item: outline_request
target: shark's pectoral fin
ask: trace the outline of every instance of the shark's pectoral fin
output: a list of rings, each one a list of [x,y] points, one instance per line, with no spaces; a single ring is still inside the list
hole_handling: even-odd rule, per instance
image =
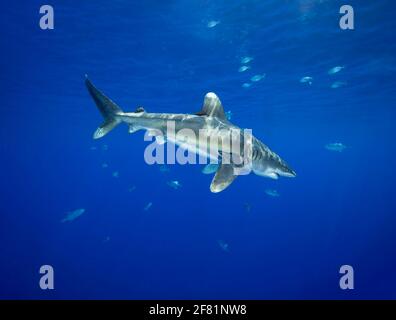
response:
[[[104,136],[105,135],[118,125],[120,122],[119,120],[108,118],[100,125],[94,133],[93,137],[94,139],[98,139]]]
[[[214,177],[210,186],[210,188],[211,192],[216,193],[223,191],[226,188],[232,183],[237,176],[238,175],[234,175],[234,168],[232,164],[221,164]]]
[[[205,116],[216,117],[220,119],[226,120],[226,116],[222,105],[220,100],[216,94],[212,92],[210,92],[205,95],[204,104],[200,112],[196,113],[196,115]]]
[[[278,175],[278,174],[271,172],[273,173],[270,173],[266,174],[266,176],[272,179],[277,180],[279,176]]]

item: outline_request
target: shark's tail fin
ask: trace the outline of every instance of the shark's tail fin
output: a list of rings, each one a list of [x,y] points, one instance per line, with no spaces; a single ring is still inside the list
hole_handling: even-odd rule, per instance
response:
[[[109,132],[121,122],[116,116],[117,114],[122,113],[121,108],[107,97],[93,85],[86,75],[85,83],[90,94],[102,115],[104,119],[104,121],[98,128],[95,132],[93,136],[94,139],[98,139],[104,136]]]

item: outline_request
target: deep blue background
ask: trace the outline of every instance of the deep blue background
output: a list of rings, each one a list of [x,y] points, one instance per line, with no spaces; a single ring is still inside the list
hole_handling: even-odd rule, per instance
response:
[[[392,1],[346,1],[355,8],[355,31],[342,31],[339,27],[339,8],[345,1],[308,0],[238,1],[103,1],[50,1],[55,10],[55,29],[44,31],[39,28],[39,8],[44,2],[33,0],[4,5],[1,10],[0,29],[1,154],[0,207],[0,298],[124,298],[128,299],[173,298],[255,298],[331,298],[396,298],[395,212],[396,202],[394,192],[395,170],[396,6]],[[297,178],[274,181],[253,175],[240,177],[224,192],[212,195],[209,190],[211,176],[201,174],[199,166],[171,166],[167,174],[145,163],[143,133],[128,135],[126,126],[121,126],[99,141],[92,140],[92,134],[102,120],[82,83],[87,72],[93,82],[125,110],[130,111],[141,105],[151,112],[174,112],[193,113],[199,110],[206,92],[215,91],[227,109],[232,111],[234,124],[249,128],[297,171]],[[55,269],[55,291],[42,291],[39,287],[39,266],[50,263]],[[339,290],[339,267],[350,263],[355,269],[355,291]],[[66,212],[83,207],[87,211],[72,223],[60,223]],[[340,141],[348,147],[342,154],[325,150],[324,144]],[[241,87],[252,75],[266,73],[268,77],[247,89]],[[254,57],[250,70],[239,74],[240,58],[246,55]],[[312,86],[301,84],[298,80],[305,75],[315,77]],[[182,183],[182,189],[173,190],[165,182],[176,179]],[[340,73],[328,76],[327,71],[338,64],[346,67]],[[273,199],[265,194],[265,188],[277,189],[281,196]],[[346,81],[347,85],[336,90],[329,87],[335,81]],[[221,251],[218,240],[229,243],[230,252]],[[206,27],[209,20],[221,21],[214,29]],[[150,201],[154,204],[148,212],[142,209]],[[251,212],[246,212],[245,203],[251,204]],[[112,177],[112,171],[119,171],[119,178]],[[127,192],[135,184],[136,191]]]

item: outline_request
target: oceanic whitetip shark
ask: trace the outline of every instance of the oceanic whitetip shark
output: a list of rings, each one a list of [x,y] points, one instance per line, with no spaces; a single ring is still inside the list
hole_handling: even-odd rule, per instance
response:
[[[121,108],[107,97],[92,84],[90,80],[86,78],[86,85],[90,94],[103,117],[104,121],[94,133],[93,138],[97,139],[103,137],[120,123],[125,122],[129,127],[130,133],[140,130],[147,130],[158,133],[153,135],[159,136],[162,132],[163,142],[169,141],[183,148],[213,159],[213,153],[209,152],[206,144],[208,138],[220,141],[226,136],[234,138],[235,132],[239,132],[236,137],[241,146],[238,148],[239,154],[235,154],[234,149],[223,143],[219,143],[215,157],[219,159],[219,167],[210,185],[210,190],[215,193],[222,191],[230,185],[238,174],[235,169],[248,166],[249,172],[253,171],[257,175],[276,179],[280,176],[295,177],[296,173],[275,153],[251,134],[249,141],[243,130],[229,122],[226,117],[223,107],[217,95],[211,92],[206,94],[201,111],[195,114],[149,113],[140,107],[134,112],[123,112]],[[185,136],[178,137],[167,134],[168,122],[174,122],[175,132],[188,129],[195,133],[193,138]],[[250,148],[248,152],[250,156],[248,163],[229,159],[243,158],[248,140]],[[207,135],[200,135],[203,131]],[[203,144],[202,139],[207,139]]]

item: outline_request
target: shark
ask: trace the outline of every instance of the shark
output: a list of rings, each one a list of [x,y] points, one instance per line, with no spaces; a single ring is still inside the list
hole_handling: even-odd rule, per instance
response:
[[[239,162],[231,160],[225,161],[225,155],[233,160],[233,149],[220,143],[218,153],[214,155],[206,149],[199,147],[206,144],[201,143],[198,132],[203,131],[207,133],[206,138],[210,137],[222,141],[225,135],[235,137],[231,132],[239,131],[238,142],[242,145],[238,150],[244,150],[245,141],[249,141],[244,135],[244,131],[227,119],[222,103],[216,94],[212,92],[206,93],[201,110],[194,114],[150,113],[140,106],[134,112],[125,112],[114,102],[107,97],[103,92],[96,88],[86,75],[85,84],[91,97],[94,101],[104,120],[94,133],[93,138],[98,139],[103,137],[121,123],[126,123],[129,128],[129,133],[133,133],[139,130],[147,130],[153,132],[161,132],[164,140],[160,143],[171,142],[180,147],[211,158],[215,157],[220,162],[210,185],[210,191],[214,193],[220,192],[227,188],[235,179],[239,175],[235,169],[242,166]],[[250,159],[248,163],[249,171],[261,176],[276,179],[280,176],[287,177],[296,177],[296,172],[278,155],[257,138],[251,135],[250,144]],[[173,121],[176,131],[188,129],[195,133],[195,137],[199,136],[199,139],[180,138],[167,135],[167,125],[169,121]],[[242,151],[238,156],[244,155]]]

